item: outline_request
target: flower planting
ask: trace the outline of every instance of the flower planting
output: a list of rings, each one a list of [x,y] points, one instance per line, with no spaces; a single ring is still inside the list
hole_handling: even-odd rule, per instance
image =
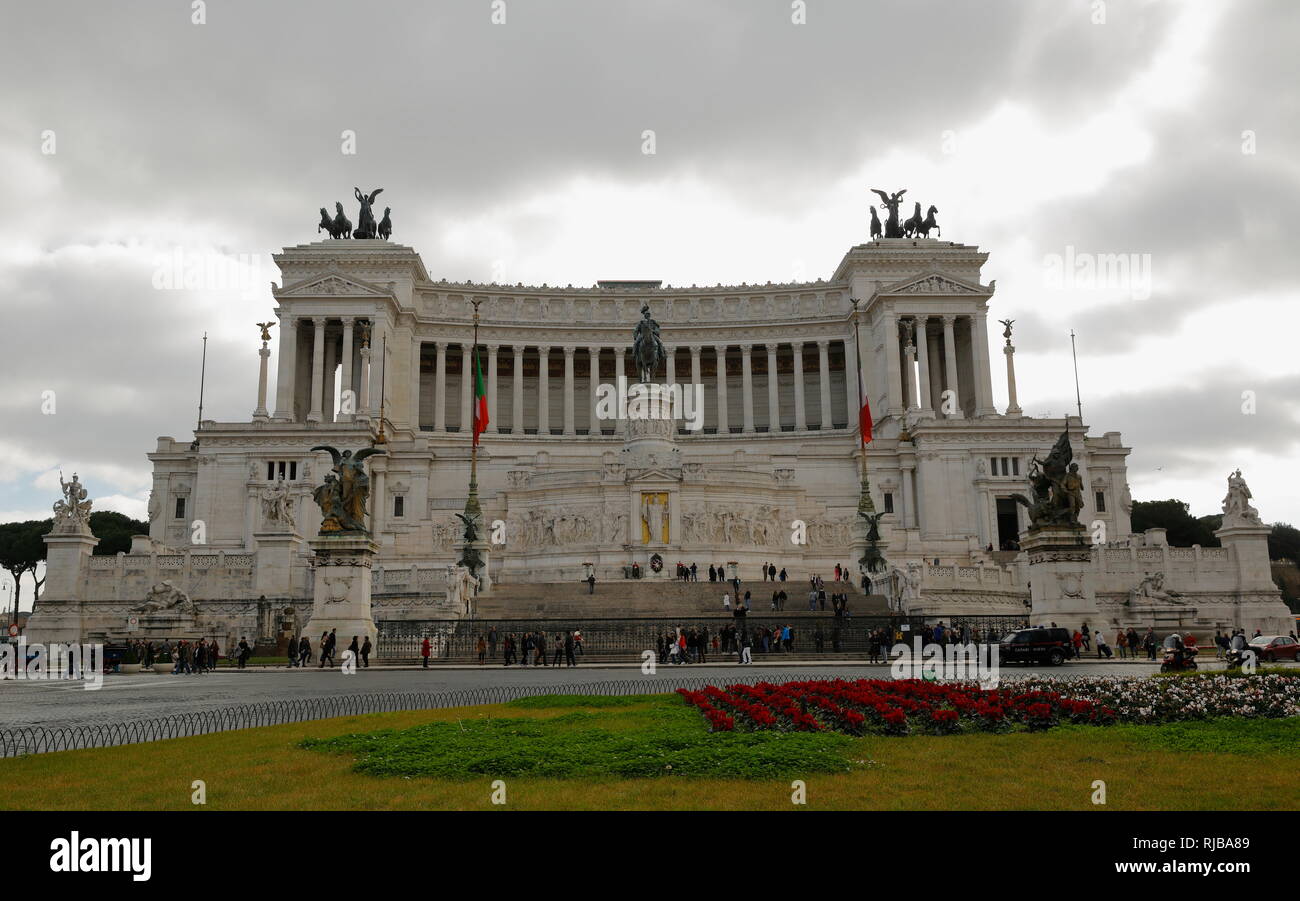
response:
[[[970,732],[1042,731],[1061,724],[1105,726],[1117,723],[1152,724],[1226,717],[1273,718],[1300,716],[1300,679],[1266,675],[1244,678],[1207,674],[1198,678],[1173,679],[1119,678],[1031,679],[1004,683],[996,689],[984,689],[974,682],[935,683],[921,680],[824,680],[707,687],[699,691],[677,690],[684,700],[701,711],[712,731],[778,731],[902,735],[915,732],[942,735]]]

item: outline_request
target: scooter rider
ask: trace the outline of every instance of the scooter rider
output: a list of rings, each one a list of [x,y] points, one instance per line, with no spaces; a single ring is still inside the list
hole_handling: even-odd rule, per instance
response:
[[[1173,659],[1172,664],[1174,669],[1182,669],[1184,661],[1184,644],[1181,636],[1177,632],[1169,634],[1163,643],[1163,647],[1168,650],[1173,649]]]

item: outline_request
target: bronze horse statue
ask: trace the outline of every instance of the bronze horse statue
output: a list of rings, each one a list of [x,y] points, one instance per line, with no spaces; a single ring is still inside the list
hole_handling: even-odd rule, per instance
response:
[[[321,220],[318,224],[318,232],[323,231],[327,232],[330,238],[334,239],[350,237],[351,229],[351,223],[343,216],[341,204],[335,204],[338,211],[338,216],[331,220],[326,208],[320,208]]]
[[[870,230],[870,236],[872,240],[880,239],[882,232],[882,227],[875,206],[869,207],[871,215]]]
[[[916,201],[913,215],[905,221],[902,226],[905,237],[912,237],[916,236],[923,222],[923,218],[921,214],[921,205]]]
[[[938,209],[932,204],[928,209],[926,218],[917,226],[917,234],[921,237],[928,238],[929,234],[932,229],[936,232],[936,237],[941,236],[941,232],[935,218]]]

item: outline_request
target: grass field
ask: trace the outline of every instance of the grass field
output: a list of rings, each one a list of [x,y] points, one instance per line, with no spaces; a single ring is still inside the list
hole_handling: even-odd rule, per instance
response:
[[[0,809],[245,809],[249,810],[520,809],[793,809],[791,781],[801,778],[807,785],[807,809],[1093,809],[1094,780],[1106,782],[1106,804],[1099,809],[1241,809],[1300,809],[1300,720],[1217,720],[1159,726],[1063,727],[1040,733],[855,738],[828,734],[708,733],[701,716],[674,695],[630,698],[542,698],[501,705],[350,717],[129,746],[0,760]],[[492,782],[505,780],[507,804],[494,806]],[[207,805],[192,804],[193,781],[204,781]]]

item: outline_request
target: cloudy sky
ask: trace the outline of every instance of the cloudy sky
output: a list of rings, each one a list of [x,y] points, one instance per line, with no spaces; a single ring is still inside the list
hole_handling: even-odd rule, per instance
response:
[[[6,207],[0,226],[0,521],[48,516],[60,469],[79,471],[97,505],[143,517],[154,436],[188,437],[196,416],[201,335],[209,334],[206,417],[245,420],[256,403],[256,322],[271,313],[269,252],[316,238],[317,209],[351,197],[352,186],[384,187],[397,239],[418,249],[435,278],[588,285],[600,278],[656,278],[679,284],[826,278],[849,247],[867,239],[868,187],[909,188],[908,199],[938,206],[943,237],[987,249],[997,318],[1016,318],[1019,398],[1027,413],[1060,415],[1074,406],[1069,331],[1077,332],[1085,419],[1095,434],[1119,429],[1133,449],[1129,476],[1136,499],[1184,498],[1196,514],[1217,512],[1229,468],[1242,467],[1265,519],[1300,522],[1300,497],[1291,468],[1300,440],[1299,296],[1292,240],[1300,183],[1296,54],[1300,6],[1289,0],[1226,3],[819,0],[456,0],[358,3],[154,0],[6,5],[3,31],[14,36],[0,62],[0,182]],[[232,284],[169,288],[164,263],[176,252],[242,266]],[[1085,267],[1101,259],[1127,264],[1097,278]]]

